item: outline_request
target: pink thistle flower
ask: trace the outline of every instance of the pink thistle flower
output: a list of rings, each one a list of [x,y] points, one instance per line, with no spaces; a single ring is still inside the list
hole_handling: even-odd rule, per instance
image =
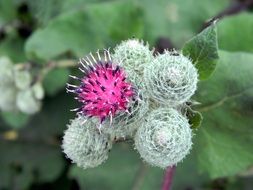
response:
[[[131,100],[135,98],[135,91],[133,85],[127,81],[127,77],[126,73],[123,68],[112,62],[110,54],[108,50],[104,50],[104,60],[102,60],[98,51],[97,54],[98,59],[97,61],[91,53],[90,57],[82,58],[79,63],[81,64],[80,70],[84,73],[84,77],[80,78],[71,75],[71,77],[80,81],[81,82],[79,86],[68,84],[67,92],[72,92],[77,94],[76,100],[82,103],[81,107],[73,110],[86,116],[91,117],[95,117],[99,118],[101,123],[108,117],[112,122],[112,118],[118,113],[123,111],[128,112],[128,105]]]

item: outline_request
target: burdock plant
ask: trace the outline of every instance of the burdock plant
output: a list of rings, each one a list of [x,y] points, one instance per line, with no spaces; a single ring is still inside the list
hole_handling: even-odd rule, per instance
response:
[[[174,55],[168,51],[164,54],[150,57],[152,53],[147,45],[140,41],[135,39],[131,39],[127,41],[124,41],[116,47],[112,56],[109,50],[104,50],[102,54],[98,51],[95,55],[91,54],[79,60],[80,67],[79,68],[84,75],[80,77],[70,76],[74,79],[81,81],[79,85],[67,84],[67,92],[74,93],[78,102],[80,102],[80,107],[72,110],[77,112],[77,118],[71,122],[65,134],[63,142],[63,149],[67,156],[80,166],[84,168],[93,167],[102,163],[107,157],[107,149],[114,139],[131,137],[135,140],[135,147],[143,159],[152,165],[164,168],[175,165],[179,162],[189,153],[192,143],[191,139],[192,133],[188,120],[177,106],[184,103],[190,99],[196,89],[197,81],[197,70],[188,58],[182,55]],[[148,106],[150,101],[155,102],[156,106],[152,109]],[[143,68],[142,72],[137,68]],[[89,156],[94,159],[85,158]]]
[[[108,158],[108,153],[114,143],[120,140],[130,139],[134,142],[134,146],[144,161],[151,165],[163,168],[168,168],[168,173],[189,154],[192,147],[192,137],[194,133],[193,128],[197,127],[201,118],[200,113],[194,112],[190,106],[195,103],[191,99],[197,89],[197,84],[199,77],[203,78],[203,73],[199,73],[199,62],[192,56],[202,52],[197,49],[192,44],[201,42],[202,46],[209,43],[200,35],[197,40],[193,39],[186,44],[182,52],[174,50],[172,51],[167,50],[162,54],[155,54],[148,44],[138,39],[131,39],[124,41],[115,47],[113,51],[106,50],[97,52],[80,59],[79,64],[79,69],[83,72],[82,76],[69,76],[73,79],[79,81],[79,85],[67,84],[67,92],[75,93],[75,99],[80,103],[80,107],[72,110],[77,112],[77,117],[70,122],[63,138],[63,143],[62,148],[67,157],[79,166],[83,168],[89,168],[97,166],[104,162]],[[213,26],[205,30],[214,32]]]

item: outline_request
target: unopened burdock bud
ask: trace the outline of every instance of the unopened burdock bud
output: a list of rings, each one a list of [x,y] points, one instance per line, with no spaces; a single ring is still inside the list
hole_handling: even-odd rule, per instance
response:
[[[84,169],[88,168],[92,168],[97,166],[103,163],[108,157],[108,151],[111,149],[112,143],[109,136],[99,132],[96,126],[97,124],[92,119],[88,119],[82,116],[78,116],[76,119],[72,120],[70,124],[64,134],[62,148],[67,157],[71,159],[73,163],[75,163],[80,167],[84,168]]]
[[[9,58],[5,57],[0,57],[0,86],[6,85],[10,85],[9,84],[13,83],[13,64]]]
[[[17,95],[17,106],[19,109],[21,111],[27,114],[33,114],[39,111],[41,107],[41,102],[35,98],[33,91],[30,88],[22,91],[19,91]]]
[[[14,78],[15,84],[18,89],[23,90],[29,88],[32,82],[32,78],[30,72],[26,70],[20,70],[19,68],[15,68],[14,71]]]
[[[44,98],[45,94],[43,87],[43,85],[39,82],[38,82],[34,84],[31,88],[33,92],[34,96],[37,100],[42,100]]]
[[[172,107],[183,103],[189,100],[194,93],[197,87],[198,78],[198,74],[196,69],[190,60],[186,57],[180,54],[175,54],[175,52],[169,52],[167,51],[163,54],[159,55],[154,59],[152,63],[148,64],[144,71],[144,80],[151,98],[161,104],[167,105]]]
[[[137,74],[142,75],[143,73],[144,66],[152,61],[153,57],[152,53],[154,52],[150,51],[149,46],[144,44],[143,42],[138,40],[139,39],[130,39],[120,43],[119,45],[115,47],[114,52],[112,56],[113,61],[120,64],[121,66],[125,68],[127,72],[132,71],[136,72]]]
[[[0,110],[3,111],[13,111],[17,110],[16,103],[16,99],[17,91],[14,85],[14,84],[12,85],[0,86]]]
[[[189,152],[191,148],[192,144],[192,132],[189,124],[186,118],[180,114],[177,110],[170,108],[158,108],[146,116],[146,120],[138,129],[135,138],[135,146],[138,151],[143,159],[149,164],[163,168],[174,165],[181,161]]]
[[[13,64],[9,58],[5,57],[0,57],[0,110],[3,111],[15,111],[17,110],[16,103],[16,98],[17,90],[15,86],[14,79],[14,74],[13,70],[14,68]]]

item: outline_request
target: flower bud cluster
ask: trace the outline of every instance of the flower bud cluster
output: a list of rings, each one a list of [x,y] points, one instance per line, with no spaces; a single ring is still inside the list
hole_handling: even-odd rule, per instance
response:
[[[137,74],[138,78],[137,83],[141,81],[143,85],[141,88],[147,97],[150,112],[143,116],[137,127],[137,132],[134,139],[136,148],[144,160],[152,165],[164,168],[170,166],[174,165],[181,161],[190,151],[192,143],[192,133],[187,119],[181,113],[178,109],[188,101],[194,93],[197,87],[198,77],[197,69],[195,68],[190,59],[177,52],[173,52],[165,51],[165,53],[154,56],[152,51],[150,51],[148,45],[144,45],[143,42],[134,39],[123,42],[115,48],[115,52],[112,57],[116,60],[122,60],[121,65],[127,68],[127,72]]]
[[[65,132],[63,139],[63,143],[62,145],[63,151],[66,155],[69,158],[80,167],[84,168],[90,168],[95,167],[101,164],[107,159],[109,150],[111,149],[112,143],[110,139],[109,135],[104,134],[100,133],[96,127],[96,123],[91,120],[89,120],[85,117],[79,116],[71,121],[70,125],[68,125],[68,129]]]
[[[137,39],[132,39],[121,42],[118,46],[116,46],[114,50],[114,54],[112,55],[112,59],[116,62],[120,63],[125,69],[131,73],[133,71],[141,75],[143,74],[143,70],[145,66],[153,60],[153,51],[150,51],[149,46],[147,43],[145,46],[144,42]]]
[[[27,114],[33,114],[39,111],[41,106],[41,100],[44,96],[44,91],[41,83],[37,83],[33,84],[32,77],[31,73],[27,69],[23,67],[25,65],[14,65],[9,58],[5,57],[0,57],[0,92],[1,90],[0,97],[0,110],[5,111],[20,111]]]
[[[79,109],[78,117],[72,121],[64,135],[63,142],[63,150],[70,159],[79,166],[85,168],[97,166],[107,159],[108,152],[112,145],[112,139],[129,137],[134,139],[135,147],[140,154],[144,161],[152,165],[164,168],[175,165],[183,159],[190,151],[192,144],[192,132],[187,118],[181,113],[181,109],[194,93],[197,87],[198,75],[197,71],[190,59],[176,52],[167,52],[154,56],[148,45],[136,39],[130,39],[116,46],[112,55],[107,50],[105,54],[104,62],[98,52],[98,59],[97,61],[91,53],[91,58],[83,59],[81,71],[85,73],[83,78],[73,77],[84,83],[74,89],[68,89],[68,92],[73,92],[79,94],[79,101],[84,103],[86,110]],[[122,84],[117,82],[122,80]],[[98,116],[98,120],[93,116]],[[95,60],[93,64],[91,60]]]

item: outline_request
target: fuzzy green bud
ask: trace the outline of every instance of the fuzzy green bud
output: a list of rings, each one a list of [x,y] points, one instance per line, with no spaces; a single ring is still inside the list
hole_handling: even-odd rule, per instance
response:
[[[72,120],[70,124],[65,132],[63,139],[63,143],[62,145],[63,151],[66,155],[69,158],[80,167],[84,168],[84,169],[88,168],[92,168],[97,166],[103,163],[108,157],[108,151],[111,149],[112,145],[109,135],[104,134],[99,132],[96,126],[98,124],[89,119],[85,118],[87,117],[78,116],[76,119]]]
[[[13,64],[9,58],[5,57],[0,57],[0,86],[3,86],[8,85],[12,83],[13,83]]]
[[[28,114],[33,114],[39,111],[41,107],[41,102],[36,99],[34,95],[33,90],[31,88],[21,91],[19,91],[17,95],[17,106],[21,112]]]
[[[159,55],[154,59],[152,63],[151,63],[145,67],[144,74],[144,80],[151,98],[161,104],[167,105],[173,107],[183,103],[189,100],[194,93],[197,87],[198,78],[198,74],[196,69],[190,60],[186,57],[180,54],[175,56],[173,53],[167,51],[163,54]]]
[[[8,57],[0,57],[0,100],[0,109],[3,111],[15,111],[16,109],[16,95],[17,91],[15,86],[13,76],[14,78],[13,68],[13,64]]]
[[[149,50],[149,46],[148,45],[144,45],[143,41],[140,41],[136,39],[130,39],[126,41],[124,41],[120,44],[114,49],[114,53],[112,56],[112,58],[114,62],[119,64],[128,72],[135,72],[140,75],[144,74],[143,73],[144,66],[152,61],[153,57],[153,52]]]
[[[29,88],[30,85],[32,81],[32,78],[30,72],[26,70],[20,70],[17,68],[15,68],[14,71],[14,76],[15,84],[18,89],[23,90]]]
[[[163,168],[174,165],[181,161],[189,152],[191,148],[192,144],[192,132],[189,124],[186,118],[180,114],[177,110],[170,108],[158,108],[147,115],[146,120],[138,129],[135,138],[135,146],[138,151],[143,159],[149,164]]]
[[[0,87],[0,109],[3,111],[15,111],[17,110],[16,103],[16,96],[17,92],[14,86],[8,85],[6,86],[4,86]]]
[[[38,100],[42,100],[44,98],[45,94],[43,87],[41,83],[38,82],[31,87],[35,98]]]

